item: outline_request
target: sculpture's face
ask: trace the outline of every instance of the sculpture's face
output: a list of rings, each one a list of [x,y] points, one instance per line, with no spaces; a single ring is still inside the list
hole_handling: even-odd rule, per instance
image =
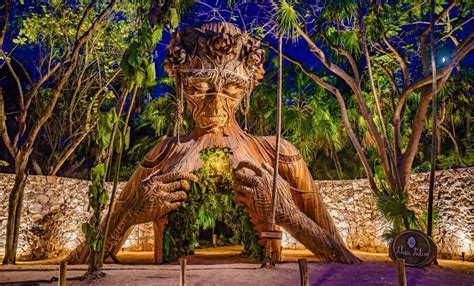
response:
[[[183,80],[183,92],[186,98],[196,125],[198,127],[205,132],[209,132],[216,133],[235,121],[235,114],[244,95],[249,92],[250,83],[248,78],[228,70],[206,69],[197,69],[195,70],[181,70],[180,75]]]
[[[185,29],[174,34],[168,49],[168,53],[165,63],[165,70],[171,75],[176,77],[178,95],[182,94],[185,96],[195,122],[195,126],[205,133],[216,133],[229,126],[237,124],[235,114],[244,96],[249,95],[252,89],[263,76],[264,51],[259,48],[260,43],[230,23],[208,23],[203,25],[199,29],[193,28]]]

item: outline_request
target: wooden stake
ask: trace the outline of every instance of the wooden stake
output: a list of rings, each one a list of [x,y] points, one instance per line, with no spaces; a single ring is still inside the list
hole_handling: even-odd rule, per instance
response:
[[[305,258],[301,258],[303,259],[298,259],[299,268],[300,274],[300,278],[301,286],[308,286],[309,284],[308,278],[307,259]]]
[[[185,286],[186,284],[186,264],[187,260],[185,259],[180,259],[180,281],[179,285],[181,286]]]
[[[397,266],[398,280],[398,285],[401,286],[407,286],[407,282],[405,266],[405,260],[403,259],[397,259],[396,262]]]
[[[59,276],[58,285],[60,286],[64,286],[66,285],[67,267],[67,261],[61,261],[60,264]]]

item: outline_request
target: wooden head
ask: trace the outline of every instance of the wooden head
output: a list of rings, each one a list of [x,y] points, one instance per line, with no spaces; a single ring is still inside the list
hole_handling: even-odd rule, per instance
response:
[[[263,76],[264,51],[259,48],[260,43],[230,23],[207,23],[198,28],[190,28],[181,30],[175,33],[168,47],[168,54],[165,63],[165,70],[176,79],[177,92],[185,97],[195,122],[195,127],[204,133],[218,133],[227,127],[238,126],[235,118],[235,114],[244,96],[249,96],[253,88]]]

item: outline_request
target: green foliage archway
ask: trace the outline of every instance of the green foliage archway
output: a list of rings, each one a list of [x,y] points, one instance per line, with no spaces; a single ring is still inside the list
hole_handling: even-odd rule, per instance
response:
[[[230,149],[219,147],[201,150],[200,155],[202,167],[194,172],[200,180],[193,184],[187,200],[179,210],[170,214],[164,233],[164,242],[163,253],[165,262],[175,262],[179,257],[192,254],[195,248],[199,247],[198,237],[200,229],[206,230],[214,228],[217,222],[222,222],[233,231],[232,237],[228,237],[229,241],[236,244],[242,243],[244,247],[244,254],[252,258],[262,258],[262,249],[258,242],[258,237],[254,230],[249,217],[240,206],[236,206],[232,199],[233,194],[232,185],[232,167],[228,159]]]

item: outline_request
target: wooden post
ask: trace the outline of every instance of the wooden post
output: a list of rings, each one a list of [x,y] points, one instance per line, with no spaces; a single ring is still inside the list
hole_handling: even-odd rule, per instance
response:
[[[67,267],[67,261],[61,261],[60,264],[59,276],[58,285],[60,286],[64,286],[66,285]]]
[[[186,264],[187,260],[185,259],[180,259],[180,281],[179,285],[181,286],[185,286],[186,284]]]
[[[398,280],[398,285],[401,286],[407,286],[406,272],[405,267],[405,260],[403,259],[397,259],[396,262],[397,266]]]
[[[300,274],[300,278],[301,286],[308,286],[309,284],[308,278],[307,259],[305,258],[301,258],[303,259],[298,259],[299,268]]]

